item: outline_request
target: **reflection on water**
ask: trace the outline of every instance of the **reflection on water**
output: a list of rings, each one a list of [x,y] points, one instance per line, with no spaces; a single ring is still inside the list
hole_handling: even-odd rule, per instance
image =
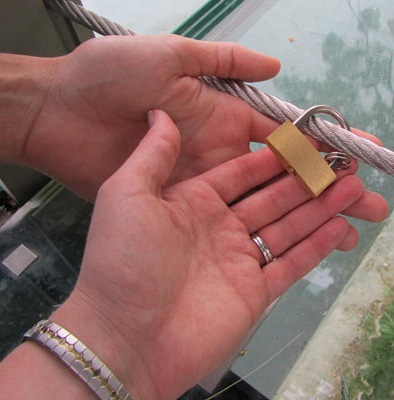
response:
[[[276,87],[288,100],[301,107],[307,108],[312,104],[329,104],[341,111],[353,125],[376,134],[384,140],[386,146],[394,148],[394,94],[393,87],[394,19],[387,19],[382,24],[379,9],[369,8],[361,11],[357,18],[357,27],[359,34],[351,41],[346,41],[335,32],[331,32],[325,37],[321,51],[322,58],[327,68],[320,78],[302,78],[295,74],[283,74],[275,80]],[[391,33],[391,40],[381,41],[381,30],[385,30]]]
[[[329,2],[321,0],[292,2],[288,0],[279,0],[261,19],[240,36],[240,43],[277,57],[282,61],[282,71],[274,81],[255,85],[260,89],[303,108],[308,108],[317,104],[328,104],[340,110],[353,126],[376,134],[387,148],[394,150],[394,67],[393,63],[394,45],[394,3],[390,0],[378,2],[367,0],[357,2],[333,0]],[[257,374],[247,381],[267,396],[272,397],[314,333],[325,315],[362,260],[384,224],[372,224],[350,218],[350,222],[360,231],[360,241],[358,247],[350,253],[335,252],[289,291],[284,296],[272,314],[253,339],[249,347],[255,351],[248,353],[234,364],[233,371],[242,376],[264,361],[268,349],[273,352],[283,347],[297,332],[304,331],[303,343],[297,343]],[[383,194],[393,208],[394,202],[394,178],[365,165],[360,165],[359,175],[364,182],[367,189]]]
[[[206,0],[172,0],[168,2],[160,0],[147,0],[141,1],[119,0],[83,0],[84,6],[88,9],[111,20],[115,21],[139,34],[163,34],[171,32],[187,18],[206,2]]]
[[[295,74],[284,74],[275,80],[276,87],[287,100],[301,107],[307,108],[312,104],[329,104],[340,110],[345,115],[352,125],[376,134],[388,148],[394,149],[394,92],[393,88],[394,74],[393,58],[394,50],[394,19],[387,16],[381,17],[379,9],[372,7],[361,10],[358,14],[353,10],[357,23],[358,34],[354,36],[353,41],[345,41],[341,36],[334,32],[330,32],[324,39],[321,50],[322,58],[326,66],[324,76],[317,78],[304,79]],[[370,167],[362,166],[359,173],[368,189],[384,194],[392,206],[394,200],[392,195],[394,184],[393,178]],[[364,223],[353,221],[361,231],[362,237],[359,253],[363,254],[368,247],[366,237],[373,239],[380,229]],[[341,269],[336,268],[331,272],[338,284],[341,280]],[[390,40],[381,41],[381,31],[390,32]],[[332,268],[332,264],[326,262],[321,264],[320,269]]]
[[[334,283],[334,279],[329,269],[319,268],[321,269],[314,269],[303,278],[314,285],[307,288],[315,294],[317,294],[322,290],[326,289]]]

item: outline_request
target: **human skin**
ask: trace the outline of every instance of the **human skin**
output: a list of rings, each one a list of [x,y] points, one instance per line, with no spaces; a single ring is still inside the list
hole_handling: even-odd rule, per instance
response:
[[[206,43],[170,35],[163,36],[109,37],[87,41],[68,56],[50,59],[3,55],[10,76],[19,71],[14,83],[2,85],[12,93],[2,101],[3,109],[13,110],[14,118],[4,117],[3,121],[11,121],[1,129],[2,141],[8,147],[2,149],[0,156],[6,162],[26,165],[44,172],[62,182],[84,197],[93,201],[101,184],[121,166],[148,130],[146,115],[150,109],[159,108],[168,112],[179,127],[182,135],[182,154],[173,173],[172,182],[193,176],[231,158],[249,151],[249,140],[261,139],[277,124],[253,110],[244,102],[210,88],[196,78],[202,74],[214,75],[255,81],[272,78],[279,70],[278,60],[230,43]],[[23,95],[24,103],[20,99]]]
[[[357,232],[339,213],[361,200],[364,192],[362,181],[353,175],[356,165],[339,176],[337,181],[317,199],[311,199],[291,177],[279,175],[284,170],[268,149],[240,156],[202,174],[175,184],[167,184],[180,152],[181,144],[179,131],[165,112],[156,110],[153,114],[154,125],[135,151],[124,164],[101,188],[98,194],[79,280],[73,294],[51,317],[87,344],[114,371],[135,399],[174,399],[220,365],[238,344],[268,305],[336,248],[350,251],[357,243]],[[17,399],[28,393],[34,398],[91,398],[88,389],[67,371],[61,363],[37,345],[28,343],[16,349],[0,366],[0,396],[12,395],[10,383],[19,382],[17,393],[12,396]],[[249,236],[255,230],[263,231],[262,237],[269,245],[276,259],[261,269],[262,259],[260,252]],[[257,214],[247,207],[250,197],[236,201],[254,187],[269,182],[274,178],[275,182],[258,191],[261,212]],[[40,365],[40,371],[34,370],[33,376],[36,382],[46,382],[28,388],[32,372],[32,362]],[[272,207],[272,193],[281,193],[284,197],[279,207]],[[380,208],[380,218],[385,218],[384,209]]]
[[[219,365],[239,342],[266,306],[334,249],[349,250],[357,244],[357,232],[338,212],[372,221],[381,221],[387,214],[387,204],[380,195],[365,190],[356,176],[357,165],[338,175],[338,181],[317,199],[313,200],[289,177],[280,177],[283,169],[268,149],[249,154],[249,140],[261,141],[278,125],[239,100],[203,85],[196,77],[204,73],[253,81],[270,78],[279,70],[278,61],[232,44],[207,44],[170,36],[159,38],[104,38],[88,42],[69,55],[58,59],[44,59],[7,55],[1,55],[0,100],[0,159],[4,162],[26,165],[47,173],[86,198],[97,201],[79,281],[74,292],[52,317],[88,345],[118,376],[136,399],[171,399],[177,396]],[[91,393],[57,360],[37,345],[28,342],[15,350],[0,366],[0,397],[27,398],[91,398]],[[248,234],[258,231],[278,259],[261,270],[262,256]],[[155,124],[148,135],[147,110],[155,108],[166,110],[179,128],[161,111],[154,111]],[[255,187],[273,180],[277,180],[242,201],[236,200]],[[363,136],[379,142],[370,135],[359,132]]]
[[[252,81],[268,80],[278,73],[280,65],[278,60],[245,48],[233,43],[212,43],[187,39],[174,35],[157,36],[109,37],[89,40],[67,56],[56,58],[39,58],[0,54],[0,115],[2,125],[0,131],[0,159],[5,163],[25,165],[41,171],[58,180],[82,196],[93,201],[101,184],[121,166],[148,130],[146,115],[150,109],[159,108],[168,113],[181,131],[182,150],[169,182],[173,183],[196,175],[237,156],[248,152],[250,141],[260,142],[278,126],[276,122],[254,110],[244,102],[227,94],[219,92],[202,83],[197,76],[208,75]],[[358,131],[360,135],[379,142],[374,136]]]

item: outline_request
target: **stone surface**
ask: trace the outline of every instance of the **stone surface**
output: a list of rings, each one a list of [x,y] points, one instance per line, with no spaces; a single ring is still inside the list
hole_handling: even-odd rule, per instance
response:
[[[386,288],[394,286],[394,214],[392,214],[385,227],[377,238],[367,255],[355,272],[325,318],[277,393],[275,400],[301,400],[305,399],[326,400],[338,395],[338,381],[336,375],[337,362],[344,352],[346,348],[359,334],[359,324],[372,303],[383,300]]]

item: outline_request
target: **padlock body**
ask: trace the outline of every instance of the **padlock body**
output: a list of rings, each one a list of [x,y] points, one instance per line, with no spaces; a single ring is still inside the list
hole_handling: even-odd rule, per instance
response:
[[[321,155],[299,129],[289,121],[288,120],[267,137],[266,142],[268,146],[287,170],[305,189],[311,196],[316,197],[320,195],[336,178],[335,174]]]

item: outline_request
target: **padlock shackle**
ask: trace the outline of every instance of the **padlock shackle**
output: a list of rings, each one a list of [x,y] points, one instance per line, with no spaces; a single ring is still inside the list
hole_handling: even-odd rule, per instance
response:
[[[343,129],[350,131],[350,127],[344,115],[337,110],[329,106],[325,105],[318,105],[312,107],[308,109],[296,119],[293,123],[296,127],[300,129],[303,124],[311,117],[316,114],[322,113],[327,114],[331,116],[340,124]]]

